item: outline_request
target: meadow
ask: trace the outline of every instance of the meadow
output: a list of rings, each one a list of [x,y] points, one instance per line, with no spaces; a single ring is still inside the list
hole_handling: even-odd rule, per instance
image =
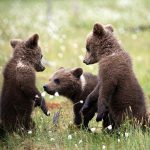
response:
[[[147,106],[149,110],[150,96],[150,11],[150,0],[114,0],[96,1],[88,0],[79,0],[75,1],[71,0],[25,0],[0,0],[0,79],[0,86],[2,86],[3,79],[2,74],[3,68],[13,52],[9,42],[12,38],[19,38],[24,39],[35,33],[38,33],[40,37],[40,44],[43,54],[43,62],[47,69],[41,73],[37,73],[37,85],[41,92],[43,92],[43,85],[48,82],[49,77],[60,67],[63,66],[67,68],[71,68],[80,66],[86,71],[97,74],[97,64],[89,66],[83,65],[83,59],[85,52],[85,40],[87,35],[92,29],[94,23],[99,22],[105,24],[112,24],[114,28],[117,37],[126,51],[130,54],[133,60],[133,67],[137,77],[144,91],[147,103]],[[91,150],[99,150],[103,149],[118,150],[150,150],[150,132],[144,132],[140,129],[134,129],[126,123],[122,127],[119,132],[119,135],[115,133],[111,135],[101,131],[101,123],[97,123],[94,117],[89,126],[95,130],[94,133],[90,133],[77,129],[72,125],[73,115],[71,102],[63,97],[52,97],[47,94],[46,93],[45,98],[49,103],[56,103],[61,106],[61,110],[57,107],[51,110],[51,116],[47,117],[41,113],[41,110],[36,109],[33,116],[37,126],[36,132],[34,133],[29,132],[27,136],[20,136],[16,134],[11,135],[4,141],[0,141],[0,150],[41,150],[39,149],[48,150],[50,149],[55,150],[84,149]],[[60,110],[60,115],[58,125],[56,127],[53,123],[53,115]],[[128,127],[125,130],[124,127]]]

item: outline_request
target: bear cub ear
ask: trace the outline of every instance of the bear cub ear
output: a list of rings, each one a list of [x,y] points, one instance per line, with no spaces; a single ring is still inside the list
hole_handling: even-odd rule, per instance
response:
[[[93,34],[94,34],[99,36],[104,34],[105,32],[103,25],[102,25],[98,23],[96,23],[93,28]]]
[[[83,70],[82,68],[76,68],[71,71],[71,72],[76,78],[80,78],[81,74],[82,76]]]
[[[109,30],[111,32],[115,31],[114,30],[111,24],[109,24],[104,27]]]
[[[37,34],[35,34],[31,36],[26,42],[26,46],[30,48],[34,48],[38,46],[39,35]]]
[[[11,44],[12,48],[15,48],[16,46],[17,45],[22,41],[18,39],[14,39],[10,41],[10,46]]]

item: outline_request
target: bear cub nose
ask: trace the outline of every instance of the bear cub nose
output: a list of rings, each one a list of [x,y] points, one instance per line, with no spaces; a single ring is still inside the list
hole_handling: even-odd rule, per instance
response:
[[[47,85],[44,85],[43,88],[45,90],[47,90]]]
[[[84,58],[83,63],[85,63],[87,65],[90,63],[85,59]]]

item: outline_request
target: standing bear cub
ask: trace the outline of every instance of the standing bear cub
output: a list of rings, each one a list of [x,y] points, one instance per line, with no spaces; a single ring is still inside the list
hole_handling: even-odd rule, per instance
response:
[[[86,48],[87,51],[84,59],[84,63],[88,65],[93,64],[99,62],[99,77],[97,86],[90,94],[87,98],[81,110],[83,114],[87,111],[92,108],[94,104],[98,101],[98,110],[97,121],[102,120],[104,112],[108,111],[110,115],[113,127],[115,128],[119,127],[122,122],[124,121],[126,116],[131,119],[138,121],[136,122],[145,123],[147,120],[147,113],[145,101],[143,92],[136,78],[132,68],[131,58],[127,53],[120,45],[118,41],[115,37],[113,33],[113,28],[110,24],[105,26],[98,23],[94,25],[93,32],[87,37]]]
[[[17,40],[13,40],[10,42],[13,49],[13,55],[12,57],[7,64],[5,68],[3,73],[4,79],[1,97],[1,113],[2,127],[5,131],[12,132],[10,131],[15,131],[22,128],[25,130],[28,130],[34,128],[34,123],[32,120],[31,115],[32,111],[35,106],[40,106],[43,111],[46,115],[50,115],[45,104],[45,100],[42,97],[35,84],[36,84],[35,71],[39,72],[40,71],[44,71],[44,68],[45,69],[41,63],[42,56],[40,47],[38,45],[38,41],[39,37],[36,33],[34,35],[25,41]]]
[[[48,93],[52,95],[54,95],[56,91],[57,92],[61,95],[66,97],[70,99],[74,105],[73,104],[74,116],[74,124],[78,126],[79,128],[82,123],[82,118],[80,112],[81,107],[82,107],[84,102],[86,98],[92,91],[95,87],[98,81],[97,76],[93,75],[89,73],[83,73],[83,72],[82,68],[66,69],[62,67],[61,68],[57,70],[49,80],[49,83],[43,86],[44,90]],[[96,104],[95,106],[88,110],[88,111],[84,117],[83,122],[83,126],[81,127],[88,129],[88,124],[89,122],[93,117],[97,110]]]

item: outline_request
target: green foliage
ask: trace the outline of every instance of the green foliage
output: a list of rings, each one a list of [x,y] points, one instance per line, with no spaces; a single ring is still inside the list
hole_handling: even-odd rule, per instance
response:
[[[38,33],[40,36],[40,42],[47,68],[43,73],[37,73],[37,84],[42,93],[42,86],[47,82],[49,77],[55,70],[61,66],[68,67],[75,67],[79,66],[84,68],[84,70],[97,74],[97,65],[87,66],[81,62],[85,53],[85,42],[86,36],[92,29],[94,22],[100,22],[106,24],[111,24],[114,26],[117,37],[122,41],[122,45],[129,53],[133,59],[133,66],[137,77],[144,90],[148,103],[148,97],[150,97],[150,83],[149,85],[150,77],[150,40],[149,42],[150,34],[150,30],[140,30],[140,26],[146,27],[150,26],[150,17],[149,13],[150,7],[150,0],[144,0],[143,1],[137,0],[129,1],[131,0],[107,0],[103,1],[83,0],[78,1],[64,0],[59,0],[51,1],[50,14],[48,17],[48,5],[47,1],[37,0],[30,1],[30,0],[22,1],[24,0],[1,0],[0,3],[0,51],[0,72],[12,53],[9,41],[14,38],[20,38],[24,39],[34,33]],[[22,137],[15,134],[8,137],[8,139],[4,142],[0,142],[0,149],[47,149],[105,149],[117,149],[134,150],[149,149],[150,144],[149,132],[143,132],[139,129],[136,130],[129,126],[126,131],[122,129],[119,137],[117,134],[109,135],[101,131],[101,124],[95,122],[95,119],[90,123],[91,127],[95,127],[99,130],[95,134],[82,131],[72,128],[68,128],[73,118],[72,115],[72,106],[66,99],[57,97],[50,101],[56,101],[60,99],[66,103],[62,110],[58,127],[53,127],[52,120],[52,115],[58,110],[52,110],[50,118],[45,116],[38,111],[36,112],[34,117],[37,127],[36,133]],[[72,139],[68,140],[68,135],[72,135]],[[49,96],[47,94],[45,99],[49,100]],[[125,131],[129,136],[125,138]],[[0,81],[0,85],[2,85],[2,79]],[[2,78],[2,73],[0,76]]]

